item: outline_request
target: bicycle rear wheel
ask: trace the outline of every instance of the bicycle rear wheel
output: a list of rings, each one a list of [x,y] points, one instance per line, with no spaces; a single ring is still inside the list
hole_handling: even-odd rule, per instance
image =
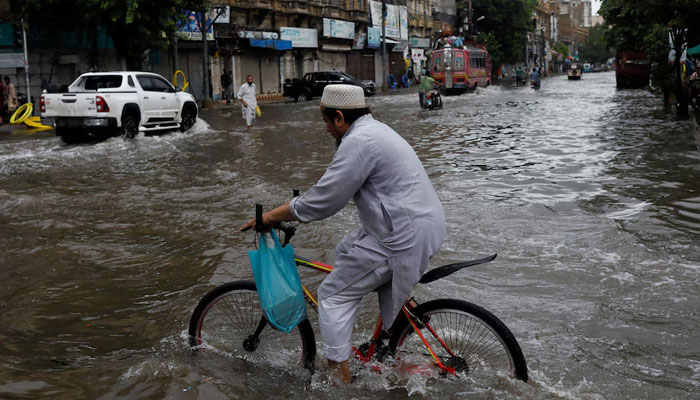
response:
[[[519,345],[512,333],[500,320],[487,310],[470,302],[453,299],[441,299],[425,302],[411,312],[426,325],[422,333],[444,366],[455,368],[456,372],[476,377],[486,377],[505,372],[511,376],[527,382],[528,378],[526,363]],[[433,360],[415,330],[402,313],[392,328],[392,335],[389,342],[389,348],[397,360]]]
[[[193,312],[189,326],[189,337],[190,345],[194,350],[205,349],[224,355],[243,359],[256,363],[261,363],[285,368],[302,366],[313,373],[316,350],[314,333],[307,318],[288,334],[278,331],[268,324],[263,314],[254,281],[237,281],[224,284],[214,289],[204,296]]]

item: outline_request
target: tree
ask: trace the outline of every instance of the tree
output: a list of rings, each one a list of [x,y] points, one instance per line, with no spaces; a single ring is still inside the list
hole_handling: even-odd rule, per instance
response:
[[[60,27],[71,28],[76,26],[92,32],[99,27],[103,27],[113,40],[116,53],[122,64],[122,68],[132,68],[141,69],[143,51],[160,43],[166,44],[174,31],[182,9],[204,9],[205,0],[27,0],[23,1],[15,0],[16,5],[15,9],[21,9],[21,12],[29,21],[56,25],[56,21],[60,21]]]
[[[562,59],[566,59],[569,55],[570,50],[568,46],[562,42],[556,42],[553,47],[553,48],[556,52],[560,54]]]
[[[478,41],[487,45],[493,66],[505,63],[517,63],[523,61],[527,32],[532,30],[531,17],[538,0],[472,0],[472,24],[477,18],[484,17],[481,21],[476,22],[479,32]],[[458,2],[458,6],[467,7],[467,2],[463,0]]]
[[[695,44],[700,35],[700,10],[697,0],[604,0],[600,9],[600,13],[611,27],[609,37],[609,43],[618,50],[644,50],[655,65],[656,73],[652,75],[652,84],[659,90],[663,91],[668,81],[667,77],[657,75],[664,70],[663,64],[669,64],[668,55],[670,50],[674,50],[673,65],[673,80],[672,89],[676,99],[677,109],[680,114],[688,114],[688,102],[687,93],[682,81],[681,66],[680,60],[683,52],[687,47],[690,40]]]
[[[600,24],[593,27],[589,30],[589,34],[586,40],[579,49],[579,57],[584,60],[595,63],[604,63],[615,54],[609,47],[606,37],[609,28],[605,25]]]

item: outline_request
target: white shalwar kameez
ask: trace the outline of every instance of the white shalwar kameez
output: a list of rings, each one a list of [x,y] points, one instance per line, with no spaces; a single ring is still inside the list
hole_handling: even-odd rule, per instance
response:
[[[327,359],[340,362],[350,358],[352,346],[351,334],[358,305],[363,296],[375,290],[379,293],[380,312],[385,329],[390,327],[410,293],[427,267],[430,258],[439,250],[445,236],[445,222],[442,206],[420,161],[410,145],[390,127],[373,119],[372,115],[365,115],[354,122],[344,136],[327,170],[318,182],[305,193],[289,202],[291,210],[297,221],[306,222],[327,218],[340,210],[353,198],[362,224],[336,245],[336,261],[334,269],[318,289],[320,326],[323,339],[323,351]]]
[[[238,92],[238,98],[242,98],[247,104],[247,108],[245,105],[241,104],[242,110],[242,116],[245,120],[247,126],[252,126],[256,117],[256,108],[257,104],[256,95],[256,87],[254,83],[249,85],[246,81],[240,88]]]

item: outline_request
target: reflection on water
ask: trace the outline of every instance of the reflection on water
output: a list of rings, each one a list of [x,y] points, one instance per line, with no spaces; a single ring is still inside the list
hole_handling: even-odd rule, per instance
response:
[[[317,102],[263,105],[263,116],[251,134],[246,132],[238,106],[205,113],[191,132],[139,138],[127,143],[117,137],[98,144],[65,146],[49,132],[0,136],[0,265],[0,350],[0,397],[105,398],[185,398],[302,396],[312,398],[452,398],[464,393],[474,398],[690,398],[700,383],[700,347],[697,343],[700,204],[697,179],[700,159],[691,123],[661,108],[658,100],[643,91],[615,91],[613,73],[598,73],[573,82],[562,76],[544,80],[541,91],[498,85],[460,96],[445,97],[442,111],[418,110],[417,93],[369,97],[374,116],[400,132],[418,152],[444,205],[448,220],[448,238],[434,265],[497,252],[498,260],[415,290],[419,299],[456,297],[474,301],[500,316],[519,339],[530,368],[531,383],[524,384],[504,378],[493,384],[374,373],[358,365],[356,383],[350,388],[328,388],[323,372],[310,379],[297,371],[269,368],[222,357],[190,356],[184,336],[192,309],[203,294],[218,283],[251,277],[246,255],[254,238],[235,229],[252,214],[255,202],[271,207],[289,199],[292,188],[306,189],[319,178],[335,148],[321,121]],[[332,262],[334,244],[356,224],[352,206],[331,219],[300,227],[295,243],[298,252]],[[375,299],[367,299],[359,318],[358,341],[372,329]],[[322,277],[304,272],[302,277],[316,287]]]

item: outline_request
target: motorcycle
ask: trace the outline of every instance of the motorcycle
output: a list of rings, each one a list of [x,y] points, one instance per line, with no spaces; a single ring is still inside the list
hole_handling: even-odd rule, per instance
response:
[[[434,88],[425,93],[425,108],[430,110],[439,109],[443,106],[440,93],[438,88]]]
[[[526,81],[524,76],[516,76],[516,86],[524,86]]]
[[[531,86],[534,90],[539,90],[540,88],[540,81],[531,80],[530,82]]]

